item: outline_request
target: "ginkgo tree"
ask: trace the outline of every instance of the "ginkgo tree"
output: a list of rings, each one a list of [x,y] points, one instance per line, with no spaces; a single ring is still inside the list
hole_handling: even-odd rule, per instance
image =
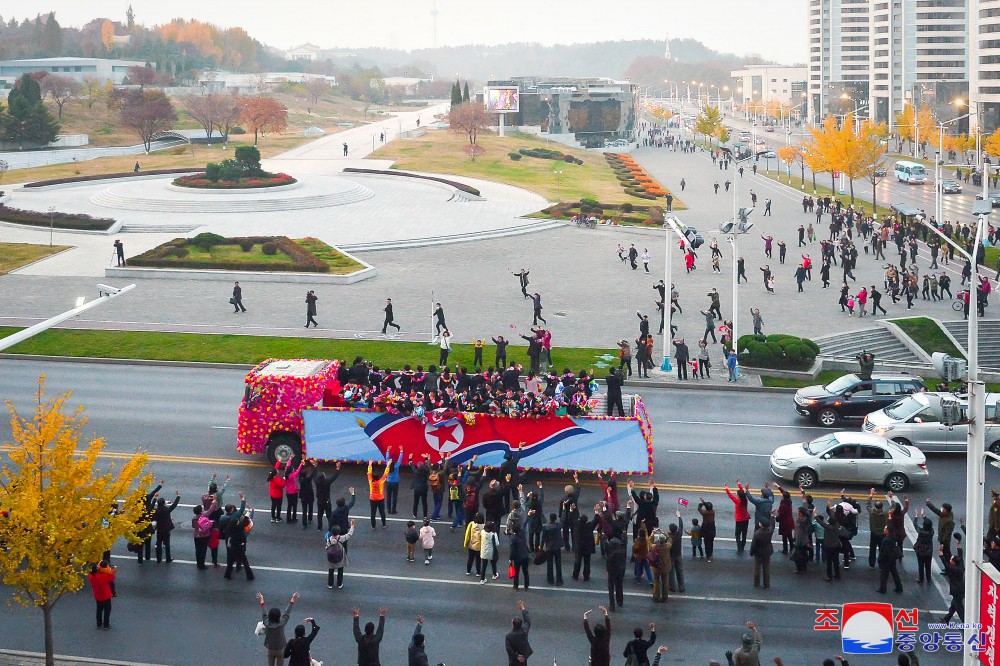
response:
[[[146,472],[147,455],[139,452],[120,465],[99,460],[105,444],[103,438],[85,442],[82,430],[86,422],[81,409],[67,413],[68,393],[54,399],[45,398],[44,376],[39,379],[33,414],[21,416],[10,403],[12,442],[5,447],[9,460],[0,470],[0,579],[14,600],[25,606],[42,609],[46,665],[54,665],[52,610],[64,595],[79,591],[84,585],[85,571],[122,537],[137,543],[137,533],[150,523],[145,513],[146,494],[152,480]]]
[[[722,126],[722,118],[721,113],[718,107],[710,106],[706,106],[700,114],[695,118],[694,131],[705,136],[709,140],[710,146],[713,137],[717,137],[719,131]]]

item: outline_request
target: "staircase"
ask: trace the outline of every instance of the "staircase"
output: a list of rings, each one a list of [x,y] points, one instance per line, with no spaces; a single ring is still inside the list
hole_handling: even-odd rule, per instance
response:
[[[183,194],[173,198],[144,198],[116,193],[112,187],[93,195],[90,199],[91,203],[108,208],[137,211],[181,213],[226,213],[282,211],[321,208],[346,204],[364,200],[374,196],[374,192],[366,187],[358,185],[345,191],[317,195],[270,197],[254,197],[250,194],[205,196],[195,192],[186,198]],[[268,194],[266,188],[262,188],[260,194]]]
[[[857,354],[864,350],[874,354],[877,361],[912,364],[918,364],[922,361],[887,329],[880,327],[833,335],[815,339],[820,348],[819,355],[826,358],[847,359],[854,359]]]
[[[978,324],[979,330],[979,337],[978,360],[980,367],[992,369],[1000,369],[1000,320],[986,320],[980,319]],[[968,321],[943,322],[944,327],[959,341],[965,351],[968,351]]]

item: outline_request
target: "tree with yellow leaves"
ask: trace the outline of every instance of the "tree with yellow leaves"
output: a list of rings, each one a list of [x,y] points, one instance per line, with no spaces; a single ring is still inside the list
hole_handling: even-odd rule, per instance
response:
[[[828,115],[820,128],[809,127],[810,138],[804,146],[808,154],[807,163],[813,173],[814,188],[815,190],[815,174],[829,172],[831,176],[831,189],[836,190],[834,174],[840,167],[839,160],[841,155],[837,149],[838,135],[841,131],[834,116]]]
[[[914,137],[914,129],[916,126],[916,118],[913,106],[908,101],[904,106],[903,111],[895,116],[895,123],[896,133],[902,141],[913,141]]]
[[[939,134],[936,122],[936,115],[930,106],[922,106],[918,112],[916,118],[918,133],[916,139],[921,148],[928,143],[935,147],[939,141]]]
[[[84,585],[84,572],[121,538],[137,542],[137,533],[150,523],[145,511],[146,492],[152,480],[145,472],[147,454],[138,453],[122,465],[99,466],[99,459],[105,443],[101,438],[86,443],[78,450],[83,438],[82,429],[86,422],[81,408],[68,415],[65,410],[68,393],[50,401],[44,397],[44,376],[39,379],[34,412],[28,419],[20,416],[9,402],[13,446],[7,446],[9,461],[0,470],[0,578],[19,604],[40,608],[43,612],[46,665],[54,665],[52,610],[65,594],[79,591]],[[116,511],[111,511],[122,497],[125,504]]]
[[[872,184],[872,191],[873,211],[877,211],[877,185],[888,173],[887,169],[880,175],[883,160],[887,153],[887,143],[888,129],[884,123],[874,123],[870,119],[863,122],[860,126],[852,149],[855,156],[856,163],[860,166],[862,175]],[[852,203],[853,201],[853,186],[852,188]]]
[[[711,145],[712,138],[718,136],[718,131],[722,124],[722,118],[721,113],[718,107],[710,106],[706,106],[700,114],[695,118],[694,131],[705,136]]]
[[[804,186],[805,153],[802,147],[797,145],[789,145],[779,148],[778,153],[779,158],[784,161],[787,165],[796,164],[799,166],[801,175],[800,178]]]
[[[996,157],[1000,156],[1000,129],[998,129],[989,136],[982,140],[982,150],[989,155]]]

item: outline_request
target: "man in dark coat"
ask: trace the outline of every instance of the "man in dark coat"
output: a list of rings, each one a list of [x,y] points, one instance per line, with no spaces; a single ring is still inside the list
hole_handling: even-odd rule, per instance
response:
[[[613,416],[614,408],[617,407],[619,416],[624,416],[624,411],[622,399],[622,388],[624,381],[617,368],[612,367],[606,380],[607,390],[606,402],[607,404],[606,411],[608,416]]]
[[[385,315],[382,331],[384,335],[387,331],[387,327],[392,326],[396,328],[397,332],[401,330],[401,328],[398,324],[394,323],[393,306],[390,298],[386,298],[386,305],[384,309]]]
[[[310,290],[307,294],[305,301],[307,305],[307,323],[304,327],[309,328],[310,322],[314,327],[318,327],[318,324],[315,319],[315,315],[317,314],[317,310],[316,303],[318,299],[313,290]]]
[[[589,663],[593,666],[610,666],[610,654],[611,622],[606,608],[599,607],[604,616],[604,624],[597,624],[592,631],[588,620],[590,611],[585,611],[583,623],[586,635],[590,644],[590,658]]]
[[[523,601],[519,601],[516,608],[521,612],[521,617],[513,617],[512,622],[512,630],[505,636],[505,646],[508,657],[508,666],[523,666],[528,663],[528,659],[533,653],[528,638],[530,627],[530,618]]]
[[[363,635],[360,629],[359,622],[360,612],[356,607],[353,611],[353,634],[358,646],[358,657],[357,662],[358,666],[380,666],[379,651],[379,646],[383,637],[386,611],[383,607],[379,611],[379,621],[377,629],[372,622],[366,623]]]
[[[238,282],[235,282],[231,301],[235,309],[233,313],[246,312],[246,308],[243,306],[242,299],[242,290]]]
[[[774,550],[772,540],[775,524],[775,518],[773,512],[766,521],[758,521],[756,529],[751,540],[750,554],[754,559],[754,588],[760,587],[760,578],[763,573],[763,585],[765,589],[769,588],[770,576],[770,560]]]
[[[595,507],[595,515],[589,522],[585,516],[578,516],[576,527],[576,533],[573,545],[574,551],[574,557],[573,580],[579,580],[582,568],[583,581],[588,583],[590,576],[590,568],[591,556],[596,552],[593,533],[601,519],[599,511],[599,507]]]
[[[418,615],[416,627],[412,637],[411,642],[408,648],[408,666],[428,666],[428,660],[425,650],[425,639],[422,633],[422,616]]]
[[[880,574],[879,587],[875,590],[881,594],[885,594],[887,590],[887,582],[890,575],[892,576],[895,587],[895,592],[900,593],[903,591],[901,580],[897,568],[897,564],[899,557],[899,552],[896,539],[890,533],[888,525],[884,530],[884,534],[878,558],[878,563]]]
[[[688,363],[690,359],[689,350],[682,337],[673,341],[675,349],[674,355],[677,368],[678,379],[688,380]]]
[[[613,611],[623,606],[623,584],[627,558],[625,548],[620,539],[616,537],[602,542],[606,557],[606,565],[608,580],[609,608]]]
[[[654,481],[650,481],[649,490],[638,492],[634,490],[634,482],[630,479],[628,482],[628,489],[636,505],[636,517],[633,526],[633,540],[637,539],[637,534],[640,523],[645,522],[646,533],[650,533],[654,527],[658,527],[658,519],[656,515],[659,499],[658,490]]]

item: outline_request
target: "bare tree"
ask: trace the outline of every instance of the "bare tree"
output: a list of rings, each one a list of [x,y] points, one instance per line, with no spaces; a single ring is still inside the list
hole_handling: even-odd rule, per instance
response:
[[[154,68],[142,66],[133,66],[128,68],[127,72],[128,84],[140,86],[140,90],[144,90],[145,86],[153,85],[157,79],[157,74]]]
[[[5,174],[9,169],[9,163],[3,160],[0,160],[0,182]]]
[[[197,121],[206,132],[206,138],[211,138],[213,130],[218,130],[223,139],[227,141],[229,133],[239,116],[239,108],[235,97],[215,93],[207,95],[184,97],[183,104],[189,115]]]
[[[139,135],[148,154],[153,137],[160,132],[171,128],[177,117],[169,98],[161,91],[157,90],[149,91],[133,90],[127,92],[123,99],[119,114],[121,123],[125,126],[136,131]]]
[[[312,77],[305,80],[304,87],[309,99],[310,103],[307,108],[307,112],[311,113],[312,107],[316,105],[321,97],[330,91],[330,85],[324,78]]]
[[[473,102],[466,102],[453,108],[448,116],[451,129],[457,132],[464,132],[468,137],[470,145],[475,145],[479,132],[488,128],[491,123],[491,117],[483,105]]]
[[[80,90],[80,86],[78,82],[70,77],[58,74],[49,74],[40,83],[41,91],[43,96],[47,95],[51,97],[56,104],[58,109],[58,120],[62,121],[63,106],[68,100],[73,98]]]

